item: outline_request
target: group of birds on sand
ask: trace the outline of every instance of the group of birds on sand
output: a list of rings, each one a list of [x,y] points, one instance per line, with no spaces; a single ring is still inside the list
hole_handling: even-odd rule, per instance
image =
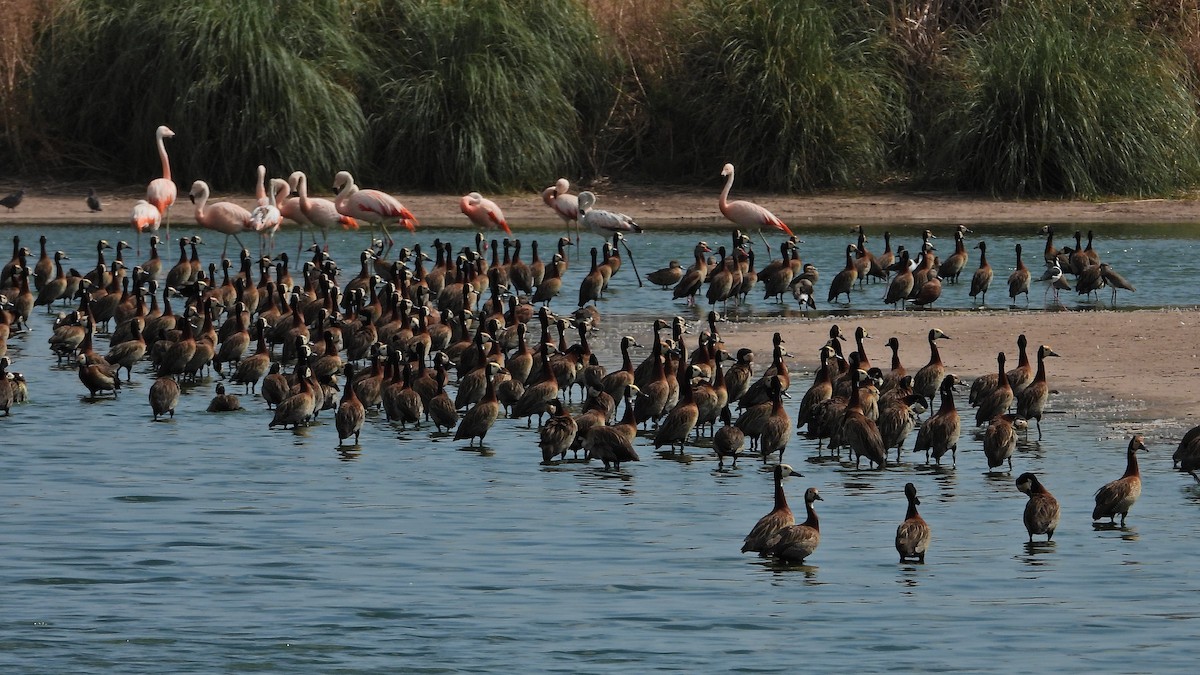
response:
[[[841,329],[836,324],[815,348],[820,365],[792,420],[783,403],[793,383],[782,334],[774,334],[770,366],[757,375],[754,350],[726,348],[714,306],[695,340],[683,318],[653,321],[648,355],[636,365],[631,351],[641,347],[632,334],[620,339],[621,366],[608,371],[589,343],[603,321],[598,302],[610,280],[623,268],[622,237],[642,230],[631,217],[595,209],[595,196],[586,191],[573,198],[564,179],[542,192],[543,201],[564,219],[604,237],[603,253],[593,248],[574,313],[555,314],[549,308],[572,264],[569,237],[558,237],[549,262],[539,258],[538,241],[529,242],[530,262],[521,259],[522,239],[492,240],[490,263],[482,227],[512,232],[499,209],[475,192],[463,198],[463,212],[482,229],[466,247],[434,239],[432,258],[418,242],[400,249],[394,261],[388,224],[415,228],[417,219],[401,207],[384,214],[384,198],[356,188],[347,171],[334,177],[339,199],[318,208],[306,193],[306,176],[298,172],[263,185],[263,209],[320,229],[352,218],[379,224],[383,235],[359,254],[357,274],[348,275],[314,238],[295,279],[287,253],[253,256],[249,250],[203,265],[198,235],[178,237],[179,262],[166,270],[153,234],[148,259],[130,269],[123,257],[130,244],[118,241],[112,262],[105,260],[110,243],[98,241],[96,265],[85,274],[63,270],[66,251],[49,252],[44,235],[37,263],[15,237],[13,258],[0,275],[0,358],[5,355],[9,330],[27,326],[34,307],[78,302],[78,308],[57,318],[49,343],[57,357],[76,363],[79,380],[92,396],[115,394],[147,363],[156,378],[148,393],[152,417],[173,416],[186,383],[214,372],[222,380],[208,410],[218,412],[242,408],[226,384],[259,396],[272,415],[269,427],[301,427],[332,409],[339,443],[359,437],[372,408],[402,427],[426,423],[480,446],[501,415],[538,422],[537,436],[542,462],[564,461],[568,452],[616,470],[639,459],[640,437],[665,454],[684,452],[707,434],[720,469],[749,449],[774,467],[775,508],[747,536],[744,549],[794,563],[808,558],[820,543],[816,488],[805,491],[806,521],[796,525],[783,492],[782,479],[796,472],[782,462],[793,427],[837,455],[845,447],[855,464],[886,468],[892,447],[899,461],[908,437],[916,432],[913,450],[938,463],[947,452],[955,462],[962,429],[953,392],[966,384],[941,362],[938,341],[952,338],[934,327],[928,331],[929,362],[911,376],[902,364],[898,338],[888,339],[890,369],[873,366],[864,342],[872,336],[856,328],[853,351],[845,355]],[[744,297],[761,280],[768,298],[801,288],[810,301],[817,268],[798,261],[799,238],[770,211],[746,201],[728,201],[734,170],[726,164],[719,209],[735,225],[731,250],[710,266],[707,242],[697,244],[693,269],[666,268],[680,279],[664,284],[657,271],[647,277],[690,301],[705,282],[710,305]],[[1017,367],[1009,370],[1002,351],[993,374],[975,379],[969,396],[989,469],[1011,464],[1018,431],[1041,422],[1049,395],[1045,359],[1058,355],[1046,344],[1037,348],[1035,370],[1021,334]],[[964,227],[958,227],[955,254],[939,264],[927,230],[915,261],[903,248],[876,258],[867,251],[861,227],[829,294],[831,302],[865,278],[878,277],[903,306],[913,289],[956,279],[965,266]],[[1125,516],[1141,491],[1135,452],[1146,448],[1138,436],[1130,442],[1127,474],[1097,492],[1095,518]],[[1023,472],[1016,485],[1030,497],[1024,519],[1030,535],[1052,536],[1059,520],[1057,503],[1035,475]],[[895,543],[902,560],[924,560],[930,537],[915,486],[905,486],[908,509]],[[209,205],[207,184],[196,180],[191,189],[198,224],[239,240],[247,219],[221,202]],[[1119,288],[1109,267],[1092,262],[1088,248],[1053,249],[1053,232],[1047,228],[1046,263],[1077,273],[1077,286],[1097,269],[1101,282]],[[146,203],[163,219],[175,197],[163,141],[174,134],[162,126],[155,135],[165,174],[148,188]],[[751,235],[765,230],[786,234],[780,257],[753,274]],[[1200,432],[1192,430],[1180,445],[1175,464],[1194,475],[1200,464]],[[16,395],[18,378],[0,360],[0,403]],[[1028,290],[1028,276],[1017,245],[1017,272],[1025,271],[1024,289],[1010,281],[1010,298]],[[96,351],[96,339],[108,333],[108,354]],[[981,271],[989,268],[981,241]],[[582,406],[574,406],[574,390],[581,390]]]

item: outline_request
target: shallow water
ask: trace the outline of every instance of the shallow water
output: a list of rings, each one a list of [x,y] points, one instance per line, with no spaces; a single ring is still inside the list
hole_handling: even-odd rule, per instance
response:
[[[784,484],[797,512],[805,486],[820,488],[823,543],[805,566],[784,568],[738,552],[745,533],[771,506],[770,476],[752,456],[722,472],[705,446],[670,458],[641,440],[642,461],[608,473],[592,462],[540,466],[535,432],[519,420],[499,420],[481,451],[423,428],[402,430],[372,417],[357,448],[339,452],[330,414],[299,432],[266,429],[270,417],[257,397],[242,397],[247,410],[218,417],[205,413],[214,381],[188,388],[174,421],[151,423],[145,396],[152,378],[144,366],[117,399],[88,400],[73,371],[56,366],[46,346],[50,319],[36,312],[31,333],[10,339],[11,369],[25,373],[33,399],[4,420],[0,578],[6,590],[0,637],[0,663],[9,671],[209,672],[234,670],[387,672],[514,671],[619,672],[659,670],[768,672],[808,670],[1190,671],[1189,643],[1200,627],[1193,597],[1200,486],[1170,469],[1176,429],[1147,433],[1151,451],[1142,458],[1145,490],[1124,529],[1094,528],[1089,519],[1094,489],[1122,473],[1128,434],[1143,431],[1112,419],[1093,419],[1072,400],[1054,399],[1042,441],[1022,442],[1011,474],[987,475],[978,439],[964,437],[956,466],[929,467],[915,455],[881,473],[817,457],[814,443],[793,437],[785,459],[807,475]],[[1140,290],[1117,298],[1120,308],[1200,304],[1193,259],[1174,254],[1194,247],[1197,227],[1129,227],[1097,226],[1097,248]],[[648,318],[685,311],[666,291],[643,289],[622,269],[602,307],[605,319],[596,351],[610,368],[618,363],[613,337],[629,332],[648,342]],[[1063,521],[1053,543],[1027,545],[1014,476],[1034,470],[1063,504]],[[903,484],[915,482],[935,535],[927,565],[897,564],[892,537],[904,514]],[[725,236],[710,231],[647,235],[631,242],[642,273],[687,255],[698,237],[715,244]],[[129,237],[116,229],[16,227],[27,246],[43,232],[82,269],[94,262],[95,239]],[[969,235],[987,238],[999,285],[1012,263],[1012,243],[1024,243],[1027,263],[1039,261],[1043,242],[1035,226],[1002,226]],[[851,236],[838,227],[803,232],[803,257],[822,267],[821,299]],[[330,248],[352,275],[364,234],[335,237]],[[739,314],[752,321],[797,310],[757,301]],[[879,285],[855,295],[850,311],[882,310]],[[948,286],[938,307],[970,307],[964,286]],[[422,244],[439,235],[466,242],[469,233],[423,230]],[[583,271],[576,260],[564,285],[572,296]],[[892,229],[912,249],[920,229]],[[1038,289],[1030,305],[1045,306]]]

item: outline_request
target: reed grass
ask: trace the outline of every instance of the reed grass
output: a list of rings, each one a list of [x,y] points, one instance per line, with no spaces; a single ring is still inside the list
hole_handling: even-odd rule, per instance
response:
[[[40,26],[56,9],[59,0],[4,0],[0,25],[0,154],[10,159],[0,168],[0,172],[17,171],[26,168],[26,162],[32,150],[32,142],[37,133],[31,112],[33,100],[27,84],[36,56],[35,46],[37,32]]]
[[[363,66],[363,54],[345,26],[349,20],[348,6],[338,0],[311,0],[301,8],[268,0],[195,0],[185,3],[165,3],[147,0],[80,0],[58,17],[44,36],[36,82],[40,113],[68,144],[83,146],[88,154],[111,158],[106,164],[120,179],[143,180],[159,171],[152,143],[154,128],[165,123],[177,133],[171,144],[173,168],[184,182],[194,177],[207,179],[217,189],[245,188],[252,183],[255,165],[263,163],[276,174],[298,168],[329,177],[361,155],[366,126],[352,86]]]
[[[858,185],[873,178],[885,167],[886,140],[904,120],[897,84],[880,59],[877,27],[882,19],[865,4],[820,0],[752,0],[734,3],[721,0],[700,0],[686,20],[690,26],[674,78],[678,85],[668,91],[676,149],[690,161],[692,171],[714,177],[727,160],[737,165],[739,181],[778,190],[801,190],[824,186]]]
[[[370,112],[375,164],[381,180],[433,188],[496,190],[540,187],[579,163],[589,120],[595,121],[611,100],[611,63],[600,50],[594,28],[582,6],[573,0],[553,3],[530,0],[378,0],[359,16],[358,28],[375,49],[373,60],[380,68],[364,104]]]
[[[1139,30],[1127,5],[1119,2],[1050,2],[1042,0],[1009,3],[979,35],[966,41],[965,71],[971,75],[952,99],[962,102],[942,118],[943,139],[928,165],[932,175],[944,178],[958,187],[997,193],[1090,196],[1106,194],[1160,194],[1193,183],[1200,175],[1198,120],[1180,50]]]

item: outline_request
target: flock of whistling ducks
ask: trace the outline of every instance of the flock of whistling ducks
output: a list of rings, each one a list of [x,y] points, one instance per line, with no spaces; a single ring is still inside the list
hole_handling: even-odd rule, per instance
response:
[[[242,410],[226,383],[261,398],[275,427],[302,427],[332,409],[339,442],[358,440],[371,409],[402,426],[428,424],[480,446],[500,415],[537,422],[542,462],[565,461],[568,452],[602,462],[606,470],[639,460],[637,446],[647,442],[672,454],[708,435],[720,469],[750,448],[765,462],[774,457],[774,509],[756,524],[741,549],[789,563],[804,562],[820,545],[816,487],[805,491],[806,520],[797,525],[782,488],[785,477],[801,475],[782,462],[793,428],[832,452],[883,470],[894,447],[898,463],[910,435],[928,463],[956,457],[962,429],[954,392],[966,384],[942,364],[938,342],[952,337],[933,327],[928,333],[929,362],[910,375],[900,362],[898,338],[889,338],[890,370],[871,365],[862,328],[854,330],[854,351],[844,352],[846,337],[835,324],[818,352],[820,367],[801,400],[794,427],[783,402],[793,383],[781,334],[774,334],[770,366],[756,374],[755,352],[746,348],[728,351],[718,329],[717,303],[742,302],[760,281],[767,299],[791,293],[803,309],[814,307],[818,268],[799,261],[797,237],[771,212],[747,201],[727,202],[734,168],[727,164],[719,209],[739,227],[714,263],[708,243],[698,242],[691,267],[673,263],[646,278],[691,305],[702,289],[712,309],[697,339],[689,342],[685,320],[654,321],[648,356],[635,366],[631,350],[640,346],[633,335],[620,339],[620,368],[607,371],[588,342],[603,318],[598,307],[611,278],[622,269],[623,237],[642,229],[628,216],[595,209],[591,192],[573,198],[565,178],[543,192],[543,200],[564,219],[605,237],[579,282],[578,309],[567,315],[549,311],[571,267],[570,237],[558,237],[549,261],[541,260],[537,241],[529,241],[530,262],[522,261],[522,239],[492,240],[490,263],[482,231],[465,247],[434,239],[431,258],[419,243],[401,249],[393,261],[388,222],[412,228],[417,220],[405,209],[364,219],[380,226],[385,236],[360,253],[358,273],[347,278],[315,239],[294,279],[288,254],[224,257],[205,266],[200,259],[201,236],[178,237],[179,262],[164,270],[157,234],[150,238],[150,258],[130,269],[123,258],[130,245],[118,241],[113,261],[106,261],[107,241],[96,243],[97,264],[85,274],[63,268],[68,253],[49,250],[42,235],[38,260],[14,236],[14,255],[0,275],[0,407],[5,413],[28,397],[26,382],[5,356],[10,332],[27,328],[35,307],[78,302],[77,308],[56,318],[49,344],[59,359],[71,361],[90,396],[116,395],[137,370],[154,374],[148,397],[154,419],[174,417],[184,382],[199,382],[207,372],[220,377],[208,413]],[[966,227],[957,227],[954,253],[939,262],[928,229],[914,256],[902,246],[872,256],[861,227],[828,291],[827,302],[850,301],[870,278],[886,284],[886,303],[929,307],[967,268]],[[969,394],[989,470],[1011,465],[1017,438],[1034,421],[1039,437],[1049,394],[1045,359],[1058,356],[1047,344],[1037,347],[1035,368],[1020,334],[1017,367],[1009,369],[1001,351],[995,371],[972,382]],[[1073,248],[1056,249],[1051,228],[1044,228],[1047,293],[1068,289],[1070,273],[1080,294],[1133,289],[1077,232]],[[1093,520],[1125,518],[1142,491],[1136,453],[1147,449],[1141,435],[1128,445],[1126,473],[1096,492]],[[1029,497],[1023,519],[1029,535],[1052,537],[1059,523],[1059,504],[1035,474],[1022,473],[1015,486]],[[894,541],[901,561],[924,562],[931,538],[915,485],[904,485],[907,509]],[[511,231],[495,203],[474,192],[463,199],[462,209],[475,225]],[[779,258],[754,271],[750,232],[783,231]],[[1199,426],[1182,439],[1174,463],[1200,481]],[[970,296],[984,304],[992,278],[985,242],[979,242],[980,264],[971,279]],[[1032,279],[1016,245],[1017,266],[1008,279],[1008,298],[1028,293]],[[275,179],[269,203],[287,207],[288,180]],[[582,407],[569,405],[575,387],[582,391]],[[107,354],[96,351],[96,339],[108,335]],[[156,138],[170,180],[162,143],[163,127]],[[198,207],[196,221],[208,227]]]

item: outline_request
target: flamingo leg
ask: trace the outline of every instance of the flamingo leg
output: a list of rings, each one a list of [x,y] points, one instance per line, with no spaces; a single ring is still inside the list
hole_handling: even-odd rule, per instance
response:
[[[766,248],[765,250],[769,252],[771,249],[770,243],[768,242],[763,233],[761,227],[758,232],[763,241]]]
[[[643,283],[635,263],[632,252],[624,238],[619,239],[629,256],[631,265],[633,267],[635,274],[635,278],[637,279],[639,287],[643,287]]]

